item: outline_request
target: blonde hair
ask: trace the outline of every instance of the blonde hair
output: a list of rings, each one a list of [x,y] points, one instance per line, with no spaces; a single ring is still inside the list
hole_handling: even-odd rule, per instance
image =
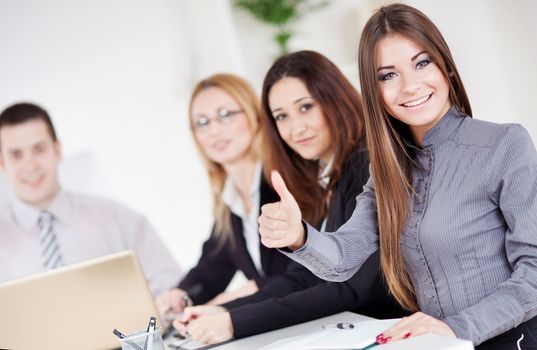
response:
[[[202,148],[198,142],[194,134],[192,115],[192,108],[193,102],[197,95],[208,88],[218,88],[224,91],[236,100],[240,106],[248,120],[253,140],[249,150],[249,156],[259,160],[261,140],[259,129],[260,103],[259,98],[249,83],[237,76],[229,74],[215,74],[197,83],[191,95],[189,107],[189,120],[194,139],[198,152],[204,163],[210,180],[213,203],[213,210],[215,218],[215,228],[214,232],[218,237],[221,243],[232,238],[231,215],[229,208],[223,203],[222,196],[222,191],[227,178],[227,175],[222,165],[211,160],[206,156]]]

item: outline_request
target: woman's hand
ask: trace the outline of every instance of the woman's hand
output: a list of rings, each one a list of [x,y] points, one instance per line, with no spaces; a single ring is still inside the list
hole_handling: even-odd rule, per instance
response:
[[[195,341],[205,344],[214,344],[223,342],[229,340],[233,337],[233,328],[229,312],[223,308],[218,306],[212,306],[202,305],[204,306],[187,307],[184,311],[183,318],[173,321],[173,326],[183,335],[188,335]]]
[[[196,306],[186,307],[183,313],[180,318],[174,320],[172,324],[175,329],[179,331],[179,333],[186,337],[187,334],[187,327],[190,322],[196,319],[201,316],[208,315],[223,313],[227,311],[226,309],[220,306],[204,305]]]
[[[263,205],[261,209],[261,215],[258,220],[259,224],[259,231],[262,243],[267,247],[272,248],[279,248],[288,247],[294,250],[298,249],[304,245],[305,241],[305,235],[304,228],[301,221],[302,219],[301,212],[297,202],[287,188],[284,181],[281,176],[276,170],[271,171],[271,180],[273,186],[280,198],[279,202]]]
[[[214,298],[207,303],[207,305],[220,305],[232,301],[236,299],[245,297],[255,293],[259,290],[255,281],[254,280],[250,280],[240,287],[234,290],[228,292],[224,292],[219,294]]]
[[[167,290],[158,296],[155,300],[155,304],[163,322],[166,327],[169,325],[169,320],[167,320],[167,314],[171,314],[178,313],[182,312],[184,308],[189,305],[185,305],[185,300],[189,300],[186,291],[178,288]]]
[[[435,318],[418,311],[411,316],[403,318],[393,326],[377,336],[377,343],[382,344],[407,338],[422,335],[428,333],[434,333],[454,337],[456,336],[449,326],[445,323]]]

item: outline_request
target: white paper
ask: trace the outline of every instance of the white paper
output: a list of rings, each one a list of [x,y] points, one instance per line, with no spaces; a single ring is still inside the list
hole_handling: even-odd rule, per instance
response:
[[[303,350],[340,349],[359,349],[375,343],[376,336],[395,324],[400,319],[392,319],[388,320],[382,320],[366,321],[354,324],[356,326],[352,329],[344,329],[332,328],[321,330],[304,335],[283,339],[262,348],[262,350],[286,350],[290,349]]]
[[[196,341],[189,339],[184,339],[182,340],[178,340],[174,342],[170,343],[170,346],[177,349],[177,348],[183,350],[189,350],[204,349],[212,347],[208,345],[196,342]]]

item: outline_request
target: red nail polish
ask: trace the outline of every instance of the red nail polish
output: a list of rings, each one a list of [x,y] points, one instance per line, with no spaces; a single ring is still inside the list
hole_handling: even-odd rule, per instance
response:
[[[387,343],[392,339],[391,335],[390,337],[388,337],[384,339],[385,341],[385,343]]]
[[[410,337],[411,336],[411,332],[410,332],[404,335],[404,337],[405,339]]]

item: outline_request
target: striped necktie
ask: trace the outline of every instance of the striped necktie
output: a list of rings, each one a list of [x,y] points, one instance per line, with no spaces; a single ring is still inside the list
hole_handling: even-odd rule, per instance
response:
[[[59,267],[63,265],[63,263],[56,235],[53,230],[53,216],[49,213],[45,211],[42,211],[39,217],[39,221],[41,240],[41,253],[42,257],[43,265],[47,270],[53,269]]]

